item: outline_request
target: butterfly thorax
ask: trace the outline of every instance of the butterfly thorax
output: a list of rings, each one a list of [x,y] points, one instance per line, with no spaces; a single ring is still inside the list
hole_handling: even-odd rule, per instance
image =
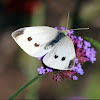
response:
[[[63,38],[66,36],[65,32],[61,31],[58,31],[58,33],[56,37],[51,41],[48,43],[47,44],[45,47],[46,50],[51,48],[56,44]]]

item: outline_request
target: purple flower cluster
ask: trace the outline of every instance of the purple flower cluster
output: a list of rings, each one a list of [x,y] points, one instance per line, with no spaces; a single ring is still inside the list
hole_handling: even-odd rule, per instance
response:
[[[39,73],[40,74],[46,74],[52,72],[53,72],[54,76],[53,74],[53,79],[57,81],[60,81],[65,79],[66,78],[74,80],[78,80],[78,77],[76,75],[78,74],[83,75],[84,73],[84,72],[81,65],[82,64],[87,61],[89,61],[93,63],[94,63],[95,60],[96,62],[96,52],[92,46],[91,48],[91,43],[86,41],[87,40],[82,40],[84,39],[80,36],[78,36],[78,37],[74,35],[74,31],[72,30],[68,30],[68,35],[71,39],[73,42],[75,48],[76,56],[75,66],[70,70],[58,71],[54,71],[53,69],[49,68],[49,67],[45,69],[42,65],[40,69],[39,67],[37,70]],[[64,27],[59,28],[62,30],[66,30],[66,28]],[[41,60],[42,56],[41,58],[39,58],[37,59]],[[54,28],[58,29],[58,27],[56,27]]]
[[[54,71],[50,68],[46,68],[46,70],[42,65],[41,67],[36,70],[40,73],[38,74],[43,74],[48,73]]]

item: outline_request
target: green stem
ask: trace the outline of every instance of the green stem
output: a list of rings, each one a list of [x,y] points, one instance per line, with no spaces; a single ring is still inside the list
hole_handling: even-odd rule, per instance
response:
[[[31,80],[23,86],[16,92],[11,96],[7,99],[9,100],[12,100],[17,96],[29,86],[34,82],[41,76],[43,75],[37,75],[36,77]]]

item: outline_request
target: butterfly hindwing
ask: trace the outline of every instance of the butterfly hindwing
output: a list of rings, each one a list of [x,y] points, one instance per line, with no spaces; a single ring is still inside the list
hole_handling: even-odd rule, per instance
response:
[[[76,56],[75,53],[75,51],[73,43],[71,39],[67,36],[65,37],[59,41],[49,53],[45,55],[43,59],[43,63],[47,66],[55,69],[63,70],[67,70],[71,69],[74,65]]]

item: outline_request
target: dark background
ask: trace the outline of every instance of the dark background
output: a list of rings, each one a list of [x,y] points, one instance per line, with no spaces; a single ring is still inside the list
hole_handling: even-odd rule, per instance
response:
[[[0,0],[0,99],[6,99],[19,89],[22,86],[27,82],[38,74],[37,69],[37,68],[41,66],[41,62],[36,59],[38,58],[34,58],[29,56],[20,49],[19,47],[11,37],[11,33],[15,30],[22,27],[31,26],[39,26],[44,25],[54,27],[56,26],[61,27],[66,27],[67,23],[67,14],[69,10],[70,12],[69,28],[89,27],[91,29],[87,30],[75,31],[75,35],[84,37],[87,36],[92,38],[99,42],[100,42],[100,0]],[[100,51],[95,48],[96,52],[97,50],[96,62],[93,64],[89,62],[84,63],[82,66],[84,70],[84,75],[79,77],[78,81],[69,80],[67,79],[63,81],[59,82],[52,80],[52,73],[48,75],[45,75],[39,79],[17,97],[17,99],[57,99],[61,99],[65,100],[71,98],[76,98],[93,99],[100,99]]]

